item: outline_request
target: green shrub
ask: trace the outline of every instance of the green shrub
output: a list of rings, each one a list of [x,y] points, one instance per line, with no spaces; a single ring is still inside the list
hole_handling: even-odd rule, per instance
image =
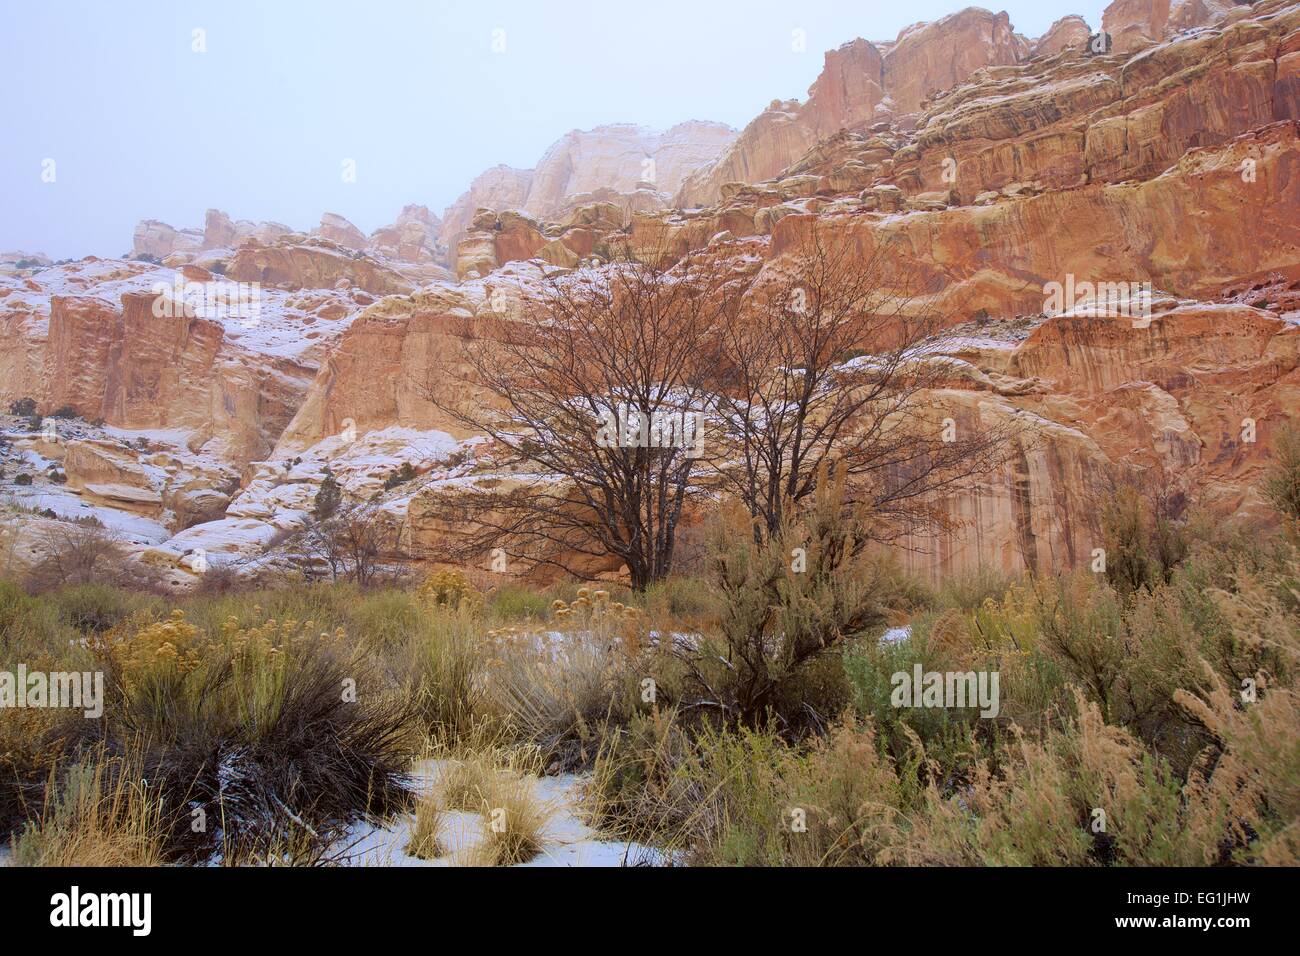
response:
[[[682,659],[689,662],[697,696],[719,710],[724,718],[756,730],[773,720],[790,736],[824,729],[849,700],[849,689],[836,656],[848,640],[878,628],[888,617],[884,601],[896,572],[868,554],[869,522],[864,514],[846,512],[843,476],[830,481],[824,473],[814,495],[802,510],[787,510],[778,530],[757,544],[743,515],[738,511],[716,525],[711,583],[719,595],[719,638],[704,635],[693,650],[689,641],[679,641]]]
[[[65,586],[50,593],[48,598],[62,622],[83,632],[104,632],[124,621],[133,614],[152,608],[158,609],[157,603],[150,598],[111,585],[100,583],[86,583]]]
[[[401,484],[411,481],[415,476],[415,472],[413,467],[410,462],[403,462],[401,466],[387,477],[384,482],[383,486],[385,490],[390,490]]]
[[[1265,474],[1261,486],[1263,493],[1283,515],[1296,522],[1300,522],[1300,425],[1290,423],[1280,430],[1273,447],[1273,462]]]
[[[330,468],[327,466],[320,486],[314,500],[313,514],[317,518],[322,520],[330,517],[337,511],[342,501],[342,491]]]
[[[528,619],[544,620],[550,609],[551,603],[547,595],[521,584],[507,582],[498,587],[488,598],[488,608],[493,618],[500,622],[516,622]]]
[[[672,576],[647,586],[643,604],[652,615],[687,622],[704,622],[717,617],[719,608],[717,592],[704,580],[679,576]]]

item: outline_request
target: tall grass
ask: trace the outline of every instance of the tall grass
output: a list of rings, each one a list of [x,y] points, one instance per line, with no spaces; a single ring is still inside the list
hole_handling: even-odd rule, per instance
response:
[[[160,865],[164,860],[163,821],[165,797],[158,787],[151,788],[148,780],[130,760],[110,757],[102,748],[85,761],[51,770],[44,809],[40,816],[26,823],[13,840],[13,862],[21,866],[113,867]]]
[[[547,808],[536,801],[535,774],[590,770],[583,811],[607,835],[656,846],[669,861],[722,865],[1124,865],[1296,863],[1300,843],[1300,561],[1294,543],[1191,522],[1174,530],[1143,519],[1115,525],[1116,533],[1157,537],[1131,543],[1129,572],[1115,579],[1086,572],[1019,580],[983,573],[928,591],[874,556],[789,581],[784,547],[759,555],[733,541],[728,589],[672,578],[640,598],[570,584],[535,592],[517,584],[482,593],[446,571],[419,590],[362,590],[348,584],[295,585],[277,590],[200,595],[168,601],[92,583],[53,589],[36,598],[0,581],[0,669],[103,670],[109,695],[100,721],[57,709],[0,711],[0,824],[20,863],[215,861],[238,866],[330,863],[342,836],[359,819],[415,812],[411,853],[437,856],[441,819],[451,809],[483,814],[487,835],[474,863],[515,864],[545,851]],[[892,705],[891,676],[921,663],[924,670],[997,670],[1001,679],[1000,715]],[[416,804],[409,774],[414,758],[433,755],[446,761],[434,795]],[[881,646],[880,627],[907,619],[908,638]],[[745,681],[763,692],[746,702]]]
[[[510,866],[528,862],[540,854],[546,845],[545,829],[557,809],[537,795],[532,778],[520,774],[500,773],[488,777],[486,790],[482,796],[482,838],[471,848],[467,862],[475,866]]]

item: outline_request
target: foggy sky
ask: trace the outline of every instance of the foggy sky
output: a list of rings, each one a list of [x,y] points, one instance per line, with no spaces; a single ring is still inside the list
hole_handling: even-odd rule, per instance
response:
[[[367,233],[393,220],[404,204],[423,203],[440,215],[479,172],[498,163],[531,168],[549,145],[570,129],[627,121],[661,129],[689,119],[718,120],[740,129],[774,98],[802,98],[821,69],[824,52],[852,39],[892,40],[903,26],[960,10],[963,0],[799,0],[658,0],[654,2],[437,2],[433,0],[261,0],[100,0],[5,0],[0,37],[0,251],[42,252],[55,258],[124,254],[142,217],[201,228],[206,208],[221,208],[236,219],[275,220],[306,231],[328,210],[345,216]],[[1065,14],[1078,13],[1097,29],[1104,0],[1016,0],[1001,5],[1018,31],[1034,39]],[[342,163],[356,161],[357,182],[343,182]],[[806,31],[807,52],[792,50],[795,29]],[[194,52],[194,30],[202,30],[207,52]],[[493,36],[505,42],[505,52],[493,52]],[[53,159],[54,183],[41,180]]]

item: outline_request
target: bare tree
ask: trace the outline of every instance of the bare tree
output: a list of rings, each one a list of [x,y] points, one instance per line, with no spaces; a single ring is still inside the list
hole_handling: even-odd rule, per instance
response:
[[[27,583],[33,590],[42,591],[65,585],[96,582],[119,583],[127,580],[125,551],[119,539],[99,524],[86,521],[49,521],[40,534],[40,559],[31,567]]]
[[[584,577],[613,557],[627,566],[633,588],[641,589],[669,572],[678,524],[688,494],[708,457],[707,419],[721,328],[733,320],[739,295],[729,294],[728,284],[746,282],[742,269],[707,255],[689,255],[672,265],[664,255],[582,270],[545,280],[537,293],[520,301],[512,327],[493,341],[468,341],[461,357],[465,386],[484,390],[491,401],[467,409],[430,395],[429,399],[469,429],[491,436],[497,472],[516,473],[514,488],[467,488],[444,496],[443,507],[449,518],[472,526],[453,552],[461,560],[496,550],[526,568],[548,565]]]
[[[755,539],[776,533],[787,509],[810,498],[824,466],[844,474],[847,506],[866,505],[876,519],[876,536],[891,537],[939,519],[935,498],[994,467],[1006,448],[1011,428],[957,421],[931,394],[953,376],[953,364],[936,354],[931,342],[942,326],[917,272],[884,240],[865,248],[844,243],[829,248],[814,233],[798,250],[771,264],[749,290],[742,320],[724,328],[718,388],[730,460],[720,470],[724,487],[742,500],[755,520]]]
[[[311,517],[300,531],[285,540],[286,550],[299,552],[311,560],[319,561],[328,568],[332,580],[349,579],[363,588],[401,576],[400,562],[396,560],[398,529],[373,503],[363,502],[336,506],[331,514],[324,518]]]

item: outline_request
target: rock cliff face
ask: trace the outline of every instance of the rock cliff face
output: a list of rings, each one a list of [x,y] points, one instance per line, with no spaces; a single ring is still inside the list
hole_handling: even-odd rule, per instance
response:
[[[1110,36],[1115,52],[1130,52],[1169,35],[1213,23],[1225,17],[1237,7],[1247,5],[1231,0],[1116,0],[1104,10],[1101,27]]]
[[[965,80],[982,67],[1015,64],[1026,58],[1029,52],[1027,41],[1013,32],[1008,15],[1004,13],[994,14],[978,8],[969,8],[931,23],[915,25],[902,31],[884,58],[884,85],[897,113],[917,112],[926,98],[936,91],[947,89]]]
[[[919,270],[922,282],[936,290],[922,298],[957,322],[983,310],[996,316],[1042,312],[1045,286],[1074,274],[1077,281],[1146,282],[1179,296],[1213,299],[1234,286],[1251,285],[1275,274],[1291,281],[1300,279],[1300,225],[1293,214],[1300,208],[1300,147],[1294,120],[1262,127],[1219,146],[1190,151],[1173,167],[1151,180],[1086,186],[993,203],[909,214],[789,215],[772,228],[772,252],[779,255],[814,230],[828,243],[849,243],[866,252],[880,242],[890,243],[897,278]],[[1243,179],[1242,168],[1253,168],[1254,179]],[[1195,222],[1196,228],[1169,226]]]
[[[1033,57],[1053,55],[1067,49],[1084,50],[1091,36],[1090,28],[1083,18],[1075,15],[1069,15],[1053,23],[1046,33],[1031,44],[1030,52]]]
[[[226,275],[235,280],[260,283],[290,289],[314,288],[332,288],[341,283],[380,295],[410,291],[416,283],[392,266],[324,239],[314,239],[304,242],[286,239],[268,247],[254,241],[242,243],[226,266]]]
[[[909,540],[897,554],[912,569],[935,578],[979,566],[1050,571],[1085,562],[1099,545],[1098,506],[1111,482],[1128,475],[1187,496],[1223,515],[1254,515],[1266,509],[1252,488],[1279,425],[1300,415],[1300,2],[1271,0],[1247,6],[1213,0],[1115,0],[1102,18],[1109,48],[1080,17],[1063,17],[1036,41],[1017,35],[1006,16],[972,8],[904,31],[890,44],[855,40],[830,52],[806,102],[777,101],[738,134],[713,124],[687,123],[661,134],[625,125],[566,135],[531,170],[489,169],[441,219],[416,206],[370,236],[329,214],[311,236],[210,211],[202,231],[141,222],[134,252],[166,262],[5,260],[0,275],[0,404],[31,396],[44,414],[67,405],[86,420],[65,434],[13,436],[12,447],[66,483],[36,486],[67,517],[92,512],[117,522],[146,558],[191,581],[195,553],[251,558],[307,514],[326,463],[352,496],[379,495],[409,554],[419,558],[448,533],[429,506],[445,488],[476,476],[488,444],[440,407],[488,400],[452,382],[459,346],[513,335],[517,301],[533,296],[543,275],[618,255],[708,250],[753,272],[773,268],[808,239],[861,256],[886,243],[896,286],[925,282],[916,303],[941,315],[946,329],[932,347],[951,361],[952,376],[925,398],[968,429],[1016,421],[1021,432],[1002,470],[940,503],[951,530]],[[188,282],[259,282],[260,320],[156,315],[156,284],[173,284],[178,272]],[[1149,290],[1149,315],[1099,315],[1052,299],[1049,288],[1083,283]],[[390,491],[383,481],[406,461],[419,477]]]
[[[439,265],[446,257],[446,247],[441,241],[442,221],[424,205],[407,205],[392,224],[377,229],[369,238],[344,217],[334,213],[324,213],[319,224],[307,237],[277,222],[233,221],[225,212],[211,208],[206,212],[204,230],[179,230],[155,220],[145,220],[137,225],[131,254],[138,258],[165,260],[168,265],[196,264],[210,268],[237,255],[244,245],[262,247],[311,245],[308,239],[325,241],[314,245],[334,247],[353,253],[363,253],[423,279],[443,277]]]
[[[1063,60],[1045,60],[1006,70],[954,90],[939,98],[927,114],[913,148],[895,158],[895,182],[908,192],[952,187],[966,203],[985,191],[1001,189],[1013,182],[1035,182],[1059,188],[1088,183],[1151,178],[1176,163],[1188,149],[1210,145],[1274,121],[1295,118],[1297,78],[1296,17],[1290,13],[1270,18],[1240,20],[1220,30],[1210,30],[1133,55],[1092,56],[1072,51]]]
[[[203,232],[196,230],[178,230],[168,224],[150,219],[138,223],[133,238],[133,254],[140,256],[149,256],[161,259],[178,252],[196,252],[202,249],[204,244]]]
[[[573,130],[550,147],[533,170],[520,170],[502,166],[491,168],[474,180],[468,191],[444,212],[444,233],[452,249],[463,239],[479,209],[516,210],[537,217],[560,218],[568,207],[594,198],[599,191],[611,197],[631,195],[639,189],[662,195],[661,207],[679,188],[689,173],[714,160],[735,136],[735,131],[721,123],[689,121],[660,132],[629,124],[608,125],[585,131]]]
[[[192,448],[235,463],[267,454],[293,415],[322,358],[363,303],[347,292],[315,292],[297,296],[276,290],[260,289],[256,315],[205,317],[203,306],[187,311],[184,302],[170,297],[175,284],[201,278],[195,271],[181,277],[170,270],[125,263],[109,272],[101,262],[85,262],[39,272],[16,293],[0,296],[6,346],[20,348],[13,375],[5,375],[0,386],[0,401],[32,397],[45,412],[66,407],[85,420],[101,420],[111,427],[140,431],[184,431]]]
[[[534,171],[530,169],[516,169],[502,164],[486,170],[474,179],[466,192],[444,211],[444,233],[453,249],[467,232],[476,213],[480,208],[497,209],[522,209],[526,205]]]
[[[209,209],[206,214],[202,249],[207,250],[232,248],[244,239],[250,237],[262,243],[270,243],[291,234],[293,230],[283,224],[274,222],[257,223],[243,220],[234,223],[226,213],[219,210]]]
[[[1015,33],[1007,15],[974,8],[904,29],[892,44],[873,44],[860,39],[826,55],[826,64],[805,103],[775,101],[747,127],[716,162],[687,178],[676,204],[687,207],[717,202],[726,183],[774,179],[818,141],[840,130],[861,131],[882,120],[929,130],[955,120],[943,112],[958,105],[950,97],[926,114],[927,102],[937,94],[961,89],[967,97],[986,97],[1036,136],[1031,143],[1016,142],[1016,153],[1052,152],[1039,166],[1057,162],[1070,152],[1082,152],[1081,143],[1064,138],[1053,109],[1074,117],[1077,137],[1089,126],[1077,113],[1102,107],[1108,95],[1148,102],[1165,99],[1167,92],[1142,84],[1153,74],[1172,77],[1167,65],[1140,65],[1111,85],[1098,80],[1098,74],[1129,62],[1126,54],[1183,31],[1241,18],[1247,9],[1226,0],[1184,0],[1171,6],[1168,0],[1118,0],[1105,10],[1103,28],[1111,33],[1110,58],[1094,63],[1088,25],[1080,16],[1064,17],[1033,43]],[[1061,72],[1057,63],[1041,64],[1016,73],[999,70],[1062,53],[1080,62],[1074,72]],[[1174,136],[1163,152],[1170,162],[1188,147],[1208,142]],[[1177,53],[1190,71],[1209,50],[1179,44]],[[1209,100],[1207,117],[1189,118],[1193,124],[1223,122],[1225,109]],[[1251,115],[1232,118],[1233,133],[1251,128],[1260,121],[1252,105]],[[1008,129],[992,124],[970,137],[988,134],[995,140],[1010,138]],[[1249,44],[1259,37],[1230,36],[1223,42],[1227,48]],[[1159,130],[1160,116],[1146,116],[1147,131]],[[1067,161],[1057,181],[1078,175]],[[1115,143],[1096,141],[1094,153],[1113,150]],[[1017,103],[1001,103],[1004,94],[1026,98]],[[1118,129],[1114,124],[1097,132],[1101,137]],[[1036,179],[1027,171],[1012,178]],[[1194,74],[1213,72],[1201,64]],[[1202,98],[1190,92],[1188,103]],[[1168,108],[1180,109],[1176,97]],[[1115,108],[1113,115],[1130,112]]]
[[[842,129],[854,130],[917,112],[928,95],[956,84],[984,66],[1017,63],[1029,55],[1029,43],[1013,32],[1007,15],[971,7],[936,22],[908,27],[882,52],[878,45],[859,39],[827,53],[822,73],[810,88],[806,103],[774,101],[767,110],[748,125],[717,162],[689,177],[678,196],[678,206],[693,206],[716,202],[725,183],[754,182],[773,178],[820,140]]]
[[[401,212],[393,224],[376,230],[371,236],[367,245],[369,249],[385,257],[404,262],[437,262],[445,257],[446,250],[440,241],[442,230],[442,220],[423,205],[407,205]]]

